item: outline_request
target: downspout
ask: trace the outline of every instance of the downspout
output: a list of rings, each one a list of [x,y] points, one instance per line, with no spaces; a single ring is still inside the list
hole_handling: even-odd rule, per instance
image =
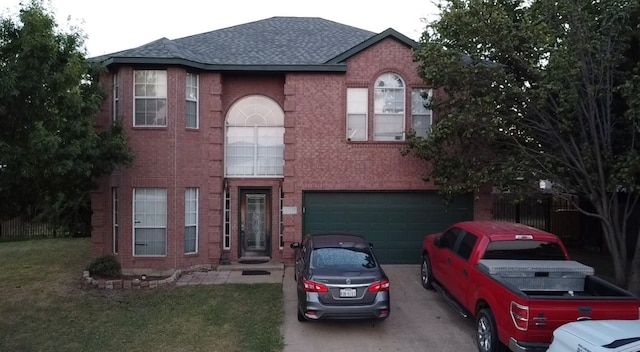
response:
[[[174,225],[173,227],[175,232],[174,245],[174,270],[177,270],[177,243],[178,239],[177,232],[178,234],[177,225],[177,194],[177,146],[178,142],[177,137],[177,102],[178,100],[176,96],[174,107],[175,110],[174,114],[175,118],[173,119],[174,127],[174,155],[173,164],[174,168],[173,173],[173,179],[174,195],[173,200],[174,204],[173,221]],[[175,83],[174,89],[169,91],[177,92],[177,79]],[[185,88],[186,90],[186,83]]]

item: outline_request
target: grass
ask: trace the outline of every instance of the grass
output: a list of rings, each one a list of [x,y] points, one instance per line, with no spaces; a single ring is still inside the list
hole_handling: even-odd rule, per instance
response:
[[[81,288],[82,269],[89,263],[90,239],[49,239],[0,243],[0,351],[241,351],[281,351],[284,345],[280,329],[283,313],[282,288],[280,284],[262,284],[246,285],[236,284],[156,288],[144,290],[102,290]]]

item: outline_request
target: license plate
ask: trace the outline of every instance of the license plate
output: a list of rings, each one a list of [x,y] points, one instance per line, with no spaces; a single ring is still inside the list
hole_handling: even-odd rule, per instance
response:
[[[344,288],[346,289],[340,289],[339,293],[340,295],[340,297],[356,297],[356,289],[348,288]]]

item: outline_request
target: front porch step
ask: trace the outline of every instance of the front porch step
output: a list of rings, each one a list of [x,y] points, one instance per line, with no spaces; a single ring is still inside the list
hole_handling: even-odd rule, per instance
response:
[[[284,271],[284,263],[269,262],[256,264],[248,264],[237,262],[233,262],[230,264],[221,264],[217,266],[216,271],[250,271],[259,270],[272,272],[275,271]]]
[[[257,264],[269,262],[272,258],[268,256],[243,256],[238,259],[238,263],[249,264]]]

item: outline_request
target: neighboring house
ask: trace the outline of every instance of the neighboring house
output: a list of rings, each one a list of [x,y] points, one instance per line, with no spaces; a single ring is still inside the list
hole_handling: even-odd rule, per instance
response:
[[[379,34],[318,18],[276,17],[174,40],[163,38],[139,47],[95,58],[109,68],[106,80],[111,95],[98,120],[98,128],[105,128],[114,120],[121,120],[136,158],[133,165],[102,179],[98,190],[92,194],[92,256],[116,253],[125,273],[170,272],[175,269],[214,265],[258,257],[286,263],[293,261],[289,244],[300,239],[303,233],[352,232],[367,235],[383,263],[418,263],[422,238],[426,233],[440,231],[457,220],[490,218],[491,197],[464,197],[445,207],[433,184],[422,181],[430,166],[423,161],[401,154],[406,130],[413,128],[421,135],[428,134],[434,116],[423,104],[425,93],[430,94],[430,88],[419,76],[411,54],[417,43],[390,28]]]

